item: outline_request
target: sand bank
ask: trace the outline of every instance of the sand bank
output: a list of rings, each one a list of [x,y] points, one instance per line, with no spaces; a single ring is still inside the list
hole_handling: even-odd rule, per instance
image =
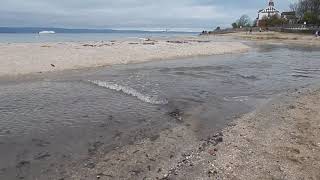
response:
[[[230,37],[232,37],[238,39],[251,40],[262,43],[282,43],[294,45],[316,46],[320,46],[320,37],[317,38],[313,35],[300,34],[290,33],[269,32],[254,32],[250,34],[246,32],[239,32],[237,33],[222,34],[217,36]]]
[[[138,63],[153,60],[171,59],[184,57],[221,54],[242,52],[247,51],[250,47],[238,42],[216,42],[203,40],[194,38],[190,39],[180,39],[178,40],[147,40],[125,41],[107,41],[103,42],[69,43],[4,43],[0,44],[0,76],[7,75],[14,75],[32,73],[38,73],[52,71],[58,71],[68,69],[75,69],[119,64]]]
[[[217,146],[219,150],[217,154],[217,158],[212,165],[216,175],[228,179],[320,179],[320,161],[319,157],[320,151],[320,107],[319,103],[320,99],[320,90],[313,92],[308,92],[302,96],[298,95],[297,96],[280,98],[275,102],[271,102],[267,108],[248,115],[239,120],[234,127],[225,130],[224,137],[224,142]]]

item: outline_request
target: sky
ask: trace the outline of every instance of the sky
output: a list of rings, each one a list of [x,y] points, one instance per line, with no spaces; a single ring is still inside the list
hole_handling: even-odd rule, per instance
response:
[[[267,0],[0,0],[0,26],[19,27],[17,26],[32,27],[53,27],[76,28],[102,28],[125,29],[162,29],[171,28],[210,29],[217,26],[228,27],[234,21],[243,14],[249,15],[252,19],[256,18],[258,10],[267,7]],[[292,0],[274,0],[277,9],[281,11],[288,10]]]

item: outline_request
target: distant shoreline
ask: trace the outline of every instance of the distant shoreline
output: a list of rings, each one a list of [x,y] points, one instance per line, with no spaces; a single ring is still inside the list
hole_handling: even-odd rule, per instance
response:
[[[64,28],[44,27],[0,27],[0,34],[3,33],[10,33],[14,34],[21,33],[25,33],[36,34],[42,31],[54,31],[57,33],[201,33],[197,31],[185,31],[173,29],[173,30],[160,29],[152,30],[148,30],[140,29],[142,30],[132,29],[111,29],[113,28],[107,29],[98,29],[78,28]]]

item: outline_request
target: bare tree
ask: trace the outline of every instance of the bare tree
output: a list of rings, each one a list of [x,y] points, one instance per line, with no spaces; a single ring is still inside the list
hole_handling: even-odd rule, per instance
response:
[[[293,3],[289,5],[290,10],[293,11],[297,11],[298,7],[298,3]]]
[[[239,27],[246,27],[251,26],[251,20],[249,16],[247,15],[242,15],[238,21],[237,19],[237,23]]]
[[[295,4],[297,5],[294,5],[296,10],[300,13],[311,12],[311,13],[320,14],[320,0],[300,0]]]
[[[308,19],[312,19],[312,22],[315,23],[320,23],[320,0],[299,0],[299,1],[290,5],[290,9],[296,11],[296,13],[300,18],[305,20]]]

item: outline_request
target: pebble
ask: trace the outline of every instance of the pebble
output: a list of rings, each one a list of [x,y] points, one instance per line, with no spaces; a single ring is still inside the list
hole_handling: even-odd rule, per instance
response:
[[[215,151],[212,149],[211,148],[208,152],[210,155],[215,156],[216,156],[216,151]]]

